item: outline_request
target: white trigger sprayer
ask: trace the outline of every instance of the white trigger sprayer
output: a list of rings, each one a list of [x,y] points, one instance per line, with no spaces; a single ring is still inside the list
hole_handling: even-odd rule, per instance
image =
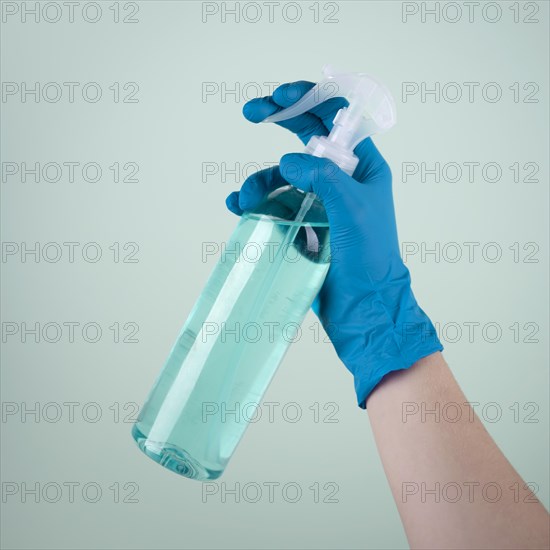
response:
[[[293,118],[310,110],[328,99],[335,97],[345,97],[350,105],[338,111],[333,121],[334,127],[328,136],[313,136],[307,144],[305,152],[314,156],[328,158],[334,162],[345,172],[352,175],[359,161],[353,150],[360,142],[371,135],[384,132],[391,128],[396,123],[396,109],[394,100],[388,89],[373,77],[363,73],[339,73],[330,66],[324,66],[323,71],[324,79],[318,83],[295,104],[266,118],[262,122],[278,122]]]

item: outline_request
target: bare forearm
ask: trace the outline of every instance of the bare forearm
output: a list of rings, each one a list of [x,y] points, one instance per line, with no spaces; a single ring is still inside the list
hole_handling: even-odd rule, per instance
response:
[[[410,543],[412,548],[515,548],[549,548],[549,519],[544,507],[524,490],[524,482],[501,452],[471,408],[440,353],[436,353],[419,361],[410,369],[389,374],[369,398],[367,407],[380,455]],[[426,411],[441,409],[448,404],[461,404],[463,410],[457,421],[442,421],[434,415],[412,414],[423,406]],[[450,411],[448,417],[455,420]]]

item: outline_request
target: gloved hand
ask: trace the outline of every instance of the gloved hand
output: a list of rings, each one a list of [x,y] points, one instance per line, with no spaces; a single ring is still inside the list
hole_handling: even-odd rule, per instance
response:
[[[256,172],[245,181],[240,191],[228,195],[226,202],[229,209],[239,215],[260,203],[270,191],[288,183],[304,191],[312,191],[320,198],[326,210],[330,228],[331,264],[325,281],[314,303],[313,308],[330,337],[339,357],[353,375],[359,406],[366,408],[366,399],[383,377],[391,371],[409,368],[421,358],[443,349],[427,316],[417,304],[411,288],[410,275],[400,256],[392,193],[392,179],[389,167],[369,137],[354,149],[360,161],[352,177],[343,172],[330,160],[299,153],[283,155],[279,166]],[[305,145],[313,135],[328,135],[336,112],[347,103],[343,98],[332,98],[306,113],[278,124],[297,134]],[[244,105],[243,114],[249,120],[256,123],[299,100],[315,84],[301,81],[280,86],[271,96],[252,100]]]

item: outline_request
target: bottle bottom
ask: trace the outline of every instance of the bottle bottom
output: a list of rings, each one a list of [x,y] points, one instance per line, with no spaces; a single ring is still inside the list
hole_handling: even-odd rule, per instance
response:
[[[142,433],[135,424],[132,429],[132,436],[140,449],[150,458],[165,468],[177,474],[199,481],[204,481],[216,479],[221,476],[223,470],[214,471],[206,468],[199,463],[184,450],[176,446],[161,442],[149,440],[146,435]]]

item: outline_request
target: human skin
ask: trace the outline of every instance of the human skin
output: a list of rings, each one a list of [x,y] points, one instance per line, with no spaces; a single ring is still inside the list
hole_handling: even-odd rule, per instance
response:
[[[505,457],[470,406],[441,353],[435,353],[420,360],[409,369],[388,374],[367,400],[367,410],[384,469],[400,514],[411,548],[438,549],[548,549],[550,545],[550,526],[548,513]],[[424,403],[425,411],[441,410],[447,404],[461,404],[462,414],[450,413],[444,417],[433,414],[420,414],[420,405]],[[497,499],[499,487],[502,495]]]

